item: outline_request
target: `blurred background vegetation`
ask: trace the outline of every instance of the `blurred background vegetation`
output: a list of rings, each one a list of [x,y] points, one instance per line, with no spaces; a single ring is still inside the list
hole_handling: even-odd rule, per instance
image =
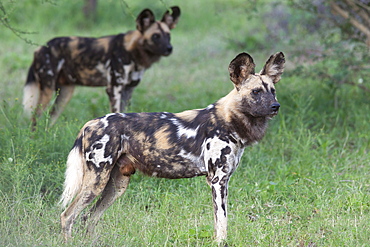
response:
[[[159,19],[167,8],[174,5],[180,6],[182,14],[176,29],[172,30],[171,36],[174,52],[148,70],[134,93],[129,111],[163,111],[178,112],[188,109],[205,107],[228,93],[232,88],[227,69],[229,62],[240,52],[248,52],[255,60],[258,71],[272,53],[283,50],[287,60],[286,69],[277,87],[278,99],[282,106],[279,115],[272,121],[266,137],[261,143],[246,150],[240,166],[230,182],[230,246],[243,246],[247,242],[254,246],[366,246],[370,240],[368,235],[370,215],[369,153],[370,149],[369,126],[370,119],[369,0],[285,0],[281,1],[267,0],[186,0],[89,0],[83,1],[57,0],[0,0],[0,217],[0,246],[61,245],[58,214],[62,211],[56,204],[61,193],[67,155],[79,130],[86,121],[107,114],[109,107],[104,88],[78,88],[56,125],[49,129],[47,113],[40,119],[38,129],[30,133],[30,121],[24,118],[21,104],[23,87],[35,48],[56,36],[100,36],[116,34],[134,29],[136,16],[143,8],[151,8]],[[212,210],[209,191],[202,178],[178,181],[144,178],[139,174],[134,175],[129,189],[120,201],[109,210],[98,228],[102,232],[90,245],[160,246],[212,246]],[[71,246],[90,244],[80,231]],[[121,222],[117,215],[134,219],[131,229]],[[119,212],[126,207],[130,208],[129,212]]]

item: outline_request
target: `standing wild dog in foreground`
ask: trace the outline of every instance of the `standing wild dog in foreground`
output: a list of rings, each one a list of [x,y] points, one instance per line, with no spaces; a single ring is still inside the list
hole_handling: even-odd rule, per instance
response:
[[[227,233],[227,205],[228,181],[238,165],[245,147],[259,141],[264,136],[268,120],[277,114],[280,106],[275,96],[275,84],[280,80],[285,60],[283,53],[278,53],[270,57],[259,74],[255,74],[255,65],[251,56],[245,53],[240,53],[229,65],[230,78],[235,87],[229,94],[204,109],[190,110],[175,114],[166,112],[148,113],[113,113],[87,122],[80,132],[68,157],[65,184],[61,201],[64,207],[72,202],[61,215],[61,222],[62,230],[66,239],[71,237],[72,227],[76,218],[96,197],[100,196],[98,200],[82,220],[89,218],[88,232],[92,232],[94,227],[105,210],[120,196],[124,193],[129,183],[130,177],[137,170],[149,176],[172,179],[205,176],[212,191],[216,240],[220,242],[226,239]]]
[[[179,19],[180,11],[179,7],[171,7],[172,14],[168,10],[160,21],[156,21],[152,11],[148,9],[143,10],[136,19],[137,29],[126,33],[98,38],[74,37],[61,37],[52,39],[44,46],[35,51],[34,59],[30,68],[24,90],[23,104],[26,112],[31,117],[34,126],[37,118],[47,107],[55,92],[58,92],[51,113],[51,126],[55,122],[72,96],[75,85],[92,86],[107,86],[106,91],[109,97],[111,112],[122,112],[130,99],[133,91],[140,81],[144,71],[163,56],[171,55],[172,47],[170,40],[170,30],[175,27]]]

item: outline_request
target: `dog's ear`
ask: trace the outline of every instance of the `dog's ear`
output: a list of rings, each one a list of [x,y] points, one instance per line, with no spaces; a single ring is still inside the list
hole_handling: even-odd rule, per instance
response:
[[[136,20],[136,22],[137,30],[143,33],[147,29],[155,22],[155,18],[153,12],[149,9],[144,9],[138,16]]]
[[[235,57],[230,63],[229,67],[230,79],[235,85],[237,89],[240,87],[242,82],[246,79],[252,74],[255,74],[255,65],[253,59],[249,54],[245,53],[241,53]]]
[[[260,73],[261,75],[265,75],[269,76],[272,80],[274,84],[278,82],[281,78],[281,76],[284,70],[285,58],[283,53],[281,52],[275,54],[270,56]]]
[[[161,22],[163,22],[167,24],[170,29],[171,29],[175,28],[180,16],[181,12],[179,7],[175,6],[174,6],[169,9],[171,9],[171,13],[170,14],[170,10],[167,10],[163,16]]]

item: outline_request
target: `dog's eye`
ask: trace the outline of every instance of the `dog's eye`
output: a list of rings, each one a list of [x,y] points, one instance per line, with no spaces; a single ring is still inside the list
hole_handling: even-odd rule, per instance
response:
[[[271,93],[275,95],[276,90],[273,88],[271,88]]]
[[[257,94],[261,93],[262,90],[260,89],[255,89],[253,91],[252,89],[252,93],[255,95],[259,95]]]
[[[160,35],[158,34],[153,34],[152,39],[155,39],[156,40],[160,38]]]

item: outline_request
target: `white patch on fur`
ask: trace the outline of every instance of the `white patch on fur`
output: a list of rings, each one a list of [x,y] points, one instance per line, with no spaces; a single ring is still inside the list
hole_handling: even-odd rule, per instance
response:
[[[60,202],[64,208],[68,205],[81,189],[83,178],[83,166],[84,162],[82,154],[79,151],[78,147],[74,147],[70,152],[68,156],[67,163],[67,167],[65,175],[64,189]]]
[[[111,113],[106,115],[100,120],[104,125],[104,128],[108,127],[109,124],[107,118],[111,116],[117,114],[115,113]]]
[[[26,116],[30,118],[31,117],[33,112],[36,108],[39,100],[40,94],[40,89],[38,83],[34,82],[30,83],[27,83],[24,88],[23,97],[23,102],[22,102]]]
[[[114,109],[117,109],[115,110],[119,111],[122,109],[120,108],[121,102],[121,93],[123,89],[123,86],[121,85],[117,86],[113,86],[113,96],[115,100]]]
[[[61,69],[65,61],[66,60],[62,59],[58,62],[57,71],[59,72]]]
[[[74,82],[76,82],[76,78],[72,77],[73,76],[69,74],[67,75],[70,80]]]
[[[111,72],[110,61],[112,60],[108,59],[105,65],[105,66],[107,70],[106,76],[108,85],[112,84],[111,83]]]
[[[99,62],[96,66],[95,68],[97,68],[95,69],[102,73],[104,77],[107,77],[108,72],[107,68],[103,63]]]
[[[131,72],[134,65],[133,61],[131,64],[125,65],[123,67],[124,74],[118,73],[120,72],[115,71],[116,81],[119,84],[126,85],[130,83],[129,76],[130,70]]]
[[[197,134],[199,127],[199,126],[195,129],[186,128],[175,118],[173,118],[169,120],[171,120],[173,124],[177,126],[177,132],[178,138],[182,138],[180,137],[184,135],[188,138],[195,138]]]
[[[214,104],[211,104],[207,106],[206,109],[209,110],[213,108],[214,108]]]
[[[132,71],[131,75],[131,79],[134,81],[141,80],[141,79],[143,75],[145,70],[143,68],[142,70],[136,71]]]
[[[51,69],[47,71],[47,74],[51,76],[54,76],[54,74],[52,70]]]
[[[93,142],[95,143],[91,146],[93,147],[97,144],[102,144],[102,148],[96,149],[91,150],[85,154],[86,161],[90,161],[95,164],[96,168],[100,168],[100,163],[103,162],[107,162],[110,164],[112,164],[112,160],[113,162],[111,155],[107,157],[104,157],[105,149],[107,142],[110,140],[109,135],[105,134],[99,141]],[[93,158],[89,159],[90,154],[92,154]]]
[[[183,128],[179,127],[178,130],[178,137],[182,137],[180,136],[184,135],[188,138],[195,138],[197,134],[199,127],[195,128],[197,129]]]
[[[121,139],[124,140],[129,140],[130,136],[129,136],[125,134],[123,134],[122,136],[121,134]]]
[[[207,144],[211,147],[210,148],[208,151],[207,148],[204,156],[205,160],[205,161],[208,165],[208,160],[211,159],[213,164],[214,163],[215,163],[217,159],[221,157],[221,150],[228,146],[230,146],[230,144],[224,141],[223,141],[216,137],[213,138],[208,140],[207,139],[206,146]],[[230,163],[229,159],[227,162]],[[232,146],[231,148],[233,148]],[[228,155],[229,157],[229,154]]]
[[[206,172],[207,172],[207,166],[201,161],[200,157],[202,157],[202,155],[200,156],[195,155],[190,152],[184,152],[186,151],[182,149],[178,155],[186,159],[190,160],[193,164],[197,166],[201,172],[201,173]]]
[[[218,158],[220,158],[222,154],[221,150],[228,146],[232,149],[230,153],[226,155],[227,160],[225,166],[228,166],[229,171],[227,172],[229,173],[233,173],[237,167],[244,151],[244,148],[243,148],[238,145],[231,142],[228,143],[219,139],[218,137],[214,137],[214,138],[207,140],[204,145],[205,148],[203,148],[204,152],[204,161],[208,170],[208,162],[211,158],[212,163],[214,164]],[[211,147],[208,151],[206,147],[207,143]],[[233,135],[236,136],[238,135]]]
[[[167,112],[163,112],[160,117],[162,119],[166,119],[167,118],[167,114],[166,116]]]

